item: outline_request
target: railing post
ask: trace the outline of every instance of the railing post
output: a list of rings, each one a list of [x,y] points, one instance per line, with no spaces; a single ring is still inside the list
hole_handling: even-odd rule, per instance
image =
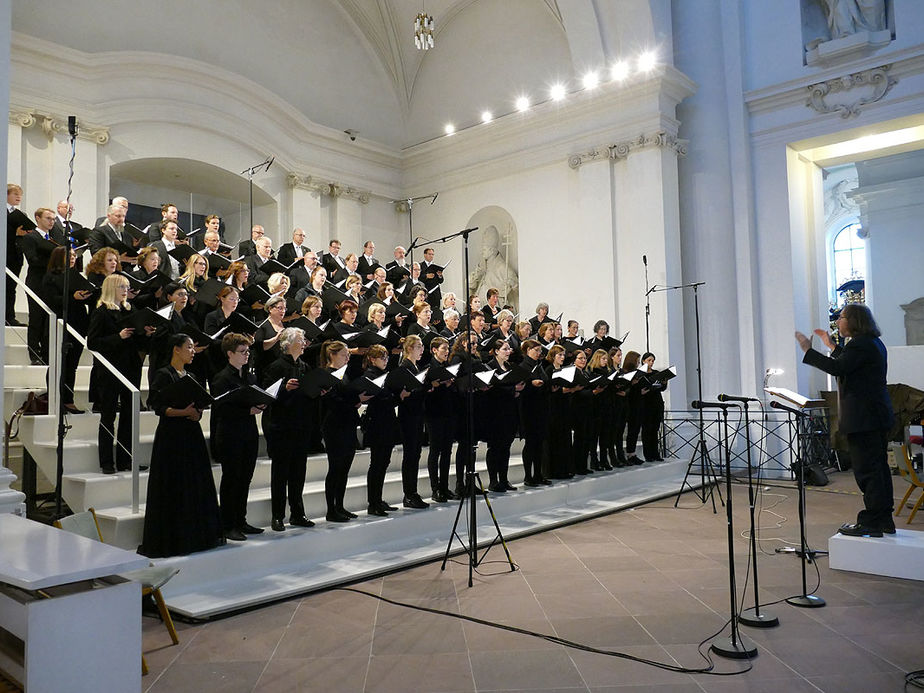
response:
[[[132,437],[131,441],[132,449],[132,513],[135,514],[139,512],[140,480],[139,459],[138,454],[139,450],[140,428],[140,393],[138,389],[134,389],[131,393],[132,409]]]
[[[48,323],[48,369],[47,378],[48,412],[58,418],[60,414],[60,386],[59,377],[62,371],[61,348],[60,340],[62,321],[52,316]]]

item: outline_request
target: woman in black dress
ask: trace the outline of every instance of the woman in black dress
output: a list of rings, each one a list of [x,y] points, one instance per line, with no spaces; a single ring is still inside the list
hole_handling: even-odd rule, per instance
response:
[[[206,258],[199,254],[194,254],[187,259],[185,270],[176,281],[185,286],[188,295],[189,311],[186,320],[193,320],[197,325],[201,324],[207,314],[211,311],[211,307],[204,303],[199,303],[196,294],[209,278],[209,266]]]
[[[432,316],[432,309],[426,301],[417,301],[412,308],[417,320],[407,327],[407,336],[416,335],[421,339],[424,347],[424,352],[419,361],[418,366],[420,368],[426,367],[430,360],[430,356],[427,352],[428,345],[431,341],[438,333],[430,324]]]
[[[554,378],[555,374],[564,368],[565,348],[559,345],[553,345],[548,351],[546,357],[547,373],[550,379],[549,412],[549,439],[548,443],[549,463],[549,476],[554,479],[571,479],[574,475],[572,464],[572,444],[570,420],[570,396],[577,389],[562,380]]]
[[[489,491],[503,493],[517,489],[508,481],[509,457],[512,443],[516,435],[518,423],[518,407],[516,399],[524,387],[523,381],[512,386],[502,381],[493,383],[485,395],[486,416],[485,437],[487,444],[486,460],[490,480]],[[487,364],[487,368],[495,370],[495,376],[509,372],[512,368],[510,357],[512,350],[509,343],[501,339],[495,339],[491,345],[490,352],[493,357]]]
[[[299,328],[285,328],[280,332],[278,342],[282,355],[266,369],[262,382],[264,388],[281,379],[283,383],[278,392],[276,400],[263,412],[262,425],[271,461],[271,482],[272,530],[285,531],[284,519],[287,499],[289,507],[289,524],[300,527],[311,527],[315,524],[307,519],[303,499],[308,450],[309,430],[305,424],[308,413],[308,399],[300,388],[299,378],[307,374],[308,367],[300,358],[305,348],[305,333]]]
[[[570,408],[570,421],[572,433],[572,471],[578,475],[585,475],[593,473],[588,466],[588,459],[592,442],[593,426],[592,422],[594,402],[592,390],[587,387],[587,378],[585,372],[587,361],[586,355],[582,350],[574,351],[574,365],[577,370],[575,376],[575,384],[576,390],[569,395],[571,401]]]
[[[402,441],[402,457],[403,507],[415,509],[424,509],[428,507],[417,492],[419,464],[422,448],[424,416],[424,388],[416,389],[412,392],[402,388],[393,392],[398,400],[398,419]],[[404,338],[402,346],[403,358],[397,369],[406,371],[412,376],[416,376],[419,372],[418,364],[424,351],[424,346],[420,337],[414,335]]]
[[[540,365],[543,349],[536,340],[527,340],[521,346],[522,358],[520,367],[531,372],[519,399],[520,409],[520,432],[524,441],[522,455],[525,474],[524,485],[528,487],[551,484],[541,471],[541,464],[543,449],[549,433],[549,394],[548,377]]]
[[[128,279],[121,275],[113,274],[106,277],[103,282],[101,295],[89,323],[87,343],[89,348],[102,356],[131,383],[137,388],[141,385],[142,353],[145,349],[148,335],[153,334],[154,328],[146,328],[147,335],[135,335],[134,328],[122,326],[121,321],[133,310],[128,301]],[[100,366],[98,370],[96,401],[100,411],[98,442],[100,469],[106,474],[131,470],[132,452],[131,429],[131,397],[129,392],[107,368]],[[120,410],[117,451],[113,454],[115,418]]]
[[[250,525],[246,520],[248,494],[257,458],[259,437],[255,418],[264,408],[218,400],[219,396],[248,384],[256,384],[256,377],[247,369],[252,341],[249,336],[237,333],[226,333],[221,339],[221,346],[227,365],[215,375],[211,388],[211,395],[216,398],[212,412],[214,441],[212,452],[222,468],[222,475],[219,489],[222,523],[226,539],[244,541],[247,534],[260,534],[265,530]]]
[[[625,448],[627,459],[627,464],[635,465],[645,462],[636,455],[636,447],[641,427],[641,401],[643,393],[642,382],[638,379],[629,387],[626,399],[626,422],[627,430]],[[628,373],[638,370],[640,363],[640,353],[633,351],[628,351],[625,356],[623,363],[623,372]]]
[[[147,246],[139,251],[136,267],[131,270],[131,275],[139,281],[145,281],[154,275],[158,270],[160,262],[160,256],[155,247]],[[153,290],[147,289],[140,291],[133,301],[133,305],[137,308],[149,307],[153,309],[158,308],[163,294],[162,287]]]
[[[474,378],[470,374],[484,371],[485,367],[477,350],[478,342],[473,332],[462,332],[457,337],[451,353],[450,365],[460,364],[457,372],[454,409],[456,414],[455,429],[456,439],[458,443],[455,458],[456,477],[455,494],[460,497],[465,494],[466,472],[475,470],[475,450],[481,429],[483,416],[478,413],[484,411],[483,403],[483,394],[486,388],[480,379]],[[472,403],[471,432],[469,431],[468,400],[469,382],[472,390]],[[469,370],[469,357],[471,361],[471,370]],[[483,315],[478,319],[483,321]]]
[[[591,377],[599,377],[603,379],[596,381],[602,385],[594,390],[593,407],[592,435],[590,448],[591,464],[591,469],[595,471],[609,471],[617,461],[617,457],[613,439],[613,422],[615,411],[613,389],[608,386],[609,382],[606,378],[611,374],[610,363],[608,353],[600,348],[593,352],[588,367]]]
[[[383,499],[383,488],[385,476],[390,462],[393,449],[397,440],[398,422],[395,411],[396,401],[390,390],[383,388],[368,401],[366,410],[362,420],[363,440],[370,450],[370,461],[367,478],[368,515],[385,516],[388,511],[396,511],[396,507],[388,505]],[[368,348],[364,361],[366,368],[363,375],[370,380],[375,380],[385,374],[389,358],[388,349],[382,345],[374,345]]]
[[[452,447],[454,439],[455,417],[454,407],[456,398],[454,392],[455,378],[451,377],[441,380],[435,380],[427,375],[431,386],[425,397],[425,419],[429,437],[428,470],[431,486],[431,496],[435,502],[442,503],[458,498],[449,488],[448,481],[452,457]],[[448,341],[442,337],[436,337],[431,342],[431,366],[445,367],[449,365],[450,350]]]
[[[162,394],[165,388],[185,377],[194,378],[186,369],[195,356],[195,344],[184,333],[170,336],[172,356],[168,365],[158,370],[152,378],[149,402],[159,418],[152,450],[144,521],[143,540],[138,552],[149,557],[163,557],[186,554],[209,549],[224,543],[217,498],[205,440],[199,423],[202,413],[192,402],[182,408],[174,407]]]
[[[43,298],[59,318],[63,315],[64,299],[64,276],[66,271],[75,274],[76,253],[71,249],[70,262],[66,269],[64,263],[65,251],[63,247],[58,247],[51,251],[47,271],[43,278]],[[74,403],[74,387],[77,370],[84,346],[67,331],[63,338],[63,352],[62,377],[65,387],[62,395],[64,408],[70,413],[75,414],[84,413]],[[93,294],[89,291],[74,291],[72,283],[69,287],[68,308],[68,324],[85,337],[89,323],[88,312],[88,304]]]
[[[664,402],[662,394],[668,384],[664,381],[649,381],[642,391],[641,408],[641,436],[643,448],[643,454],[646,461],[663,461],[659,449],[659,435],[660,427],[664,417]],[[652,372],[655,360],[655,355],[649,351],[642,355],[643,370],[648,373]]]
[[[286,310],[286,302],[283,296],[273,296],[265,302],[265,309],[268,315],[267,319],[260,324],[254,336],[254,359],[253,363],[258,380],[262,380],[263,375],[268,366],[279,358],[282,354],[278,342],[280,333],[285,327],[283,320]]]
[[[614,410],[612,422],[613,430],[612,436],[616,451],[617,460],[614,466],[623,467],[627,466],[627,462],[624,447],[624,440],[626,425],[627,397],[628,391],[617,385],[610,387],[613,391],[613,402]],[[614,347],[609,352],[612,368],[618,373],[617,380],[624,372],[622,368],[622,350],[618,347]]]

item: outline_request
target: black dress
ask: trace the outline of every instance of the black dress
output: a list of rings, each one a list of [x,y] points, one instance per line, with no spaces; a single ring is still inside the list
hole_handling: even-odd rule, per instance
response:
[[[549,368],[548,374],[550,379],[549,412],[549,437],[548,444],[549,476],[556,479],[568,479],[574,476],[572,461],[572,442],[570,421],[571,395],[564,393],[563,388],[569,385],[563,381],[552,379],[557,369]]]
[[[512,443],[516,435],[518,424],[518,414],[517,393],[513,386],[501,382],[493,384],[484,396],[486,418],[484,431],[487,444],[486,460],[490,481],[489,490],[496,491],[516,490],[508,481],[509,458]],[[495,369],[498,374],[512,370],[509,362],[501,366],[495,359],[487,364],[488,369]]]
[[[368,401],[366,410],[362,418],[363,442],[370,450],[370,461],[367,477],[367,496],[369,508],[374,509],[383,503],[383,485],[393,449],[397,441],[398,422],[395,410],[396,402],[394,396],[385,388]],[[386,372],[373,366],[364,371],[364,376],[372,380],[382,376]]]
[[[74,404],[74,387],[78,365],[83,351],[83,345],[67,331],[63,338],[63,347],[65,351],[63,361],[62,376],[65,386],[63,397],[64,404]],[[64,302],[64,271],[50,271],[43,276],[42,296],[50,308],[55,311],[57,317],[62,317]],[[76,331],[85,336],[87,332],[89,322],[87,305],[91,298],[83,301],[74,298],[73,282],[69,284],[68,322]]]
[[[532,371],[533,375],[528,379],[519,399],[520,411],[520,432],[524,441],[522,455],[525,474],[524,483],[528,486],[537,486],[545,480],[541,468],[541,461],[544,444],[548,437],[549,397],[548,377],[536,361],[524,356],[521,362],[521,366]],[[540,386],[533,385],[534,380],[543,382]]]
[[[454,411],[456,396],[454,390],[454,380],[444,384],[440,384],[427,392],[425,396],[425,419],[429,436],[428,471],[433,497],[438,500],[448,499],[449,493],[448,479],[451,463],[452,447],[455,435],[455,424],[456,416]],[[435,359],[430,363],[437,364]]]
[[[424,389],[412,391],[405,399],[400,399],[400,391],[394,393],[398,403],[398,421],[401,432],[402,444],[402,479],[405,503],[410,499],[419,498],[418,489],[418,473],[423,441],[424,407]],[[405,369],[415,376],[419,373],[418,367],[413,363],[405,359],[397,368]]]
[[[184,417],[168,417],[165,413],[168,405],[159,395],[163,388],[180,379],[179,374],[171,365],[156,371],[151,380],[151,393],[149,403],[160,418],[155,434],[151,457],[144,522],[143,540],[138,552],[149,557],[163,557],[187,554],[212,548],[224,543],[217,497],[206,445],[200,423]]]

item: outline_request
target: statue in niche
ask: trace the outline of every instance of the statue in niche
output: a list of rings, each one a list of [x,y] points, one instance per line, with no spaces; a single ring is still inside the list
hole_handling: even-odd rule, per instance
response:
[[[886,30],[885,0],[821,0],[824,4],[831,40],[838,39],[863,31],[874,32]]]
[[[924,345],[924,297],[920,297],[907,304],[899,304],[905,313],[904,319],[906,332],[906,345],[910,346],[915,345]]]
[[[484,299],[486,293],[489,288],[497,288],[499,292],[501,305],[510,305],[516,307],[518,303],[518,274],[507,256],[506,250],[509,246],[509,237],[503,241],[495,225],[491,225],[485,229],[482,239],[481,258],[469,277],[470,287],[473,295],[478,295]]]

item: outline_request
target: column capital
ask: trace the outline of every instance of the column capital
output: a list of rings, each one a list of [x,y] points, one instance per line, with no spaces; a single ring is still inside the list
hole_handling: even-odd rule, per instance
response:
[[[302,175],[295,173],[289,173],[287,177],[287,184],[292,188],[309,190],[319,194],[337,198],[341,197],[358,201],[363,204],[367,204],[372,196],[371,192],[359,189],[334,181],[327,181],[311,175]]]
[[[44,114],[33,110],[19,109],[10,109],[9,114],[9,122],[25,129],[38,126],[51,142],[58,133],[68,134],[68,117],[51,114]],[[108,143],[110,138],[110,129],[102,125],[87,123],[78,119],[78,138],[93,142],[99,145],[104,145]]]
[[[568,163],[571,168],[576,170],[584,164],[596,161],[617,160],[624,159],[634,152],[642,149],[653,148],[669,149],[680,157],[686,157],[688,140],[678,138],[674,135],[664,131],[657,131],[652,133],[641,134],[637,137],[610,144],[598,145],[584,152],[573,154],[568,157]]]

